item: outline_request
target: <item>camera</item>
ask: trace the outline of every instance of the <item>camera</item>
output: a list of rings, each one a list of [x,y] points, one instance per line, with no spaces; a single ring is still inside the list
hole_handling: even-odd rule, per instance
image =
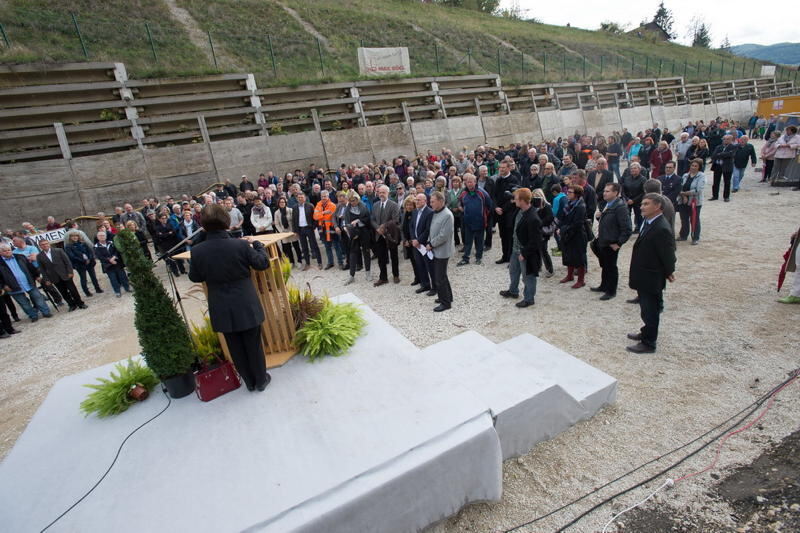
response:
[[[542,204],[542,199],[539,197],[534,197],[533,200],[533,206],[538,209],[539,208],[541,208]]]

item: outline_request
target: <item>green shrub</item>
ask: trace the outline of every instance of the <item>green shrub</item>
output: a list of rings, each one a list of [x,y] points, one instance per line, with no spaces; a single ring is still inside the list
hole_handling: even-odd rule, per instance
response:
[[[198,325],[193,323],[191,327],[191,335],[196,353],[200,358],[208,364],[212,364],[218,361],[215,355],[222,356],[222,349],[218,333],[214,331],[208,316],[205,316],[202,324]]]
[[[99,384],[88,384],[83,386],[94,390],[79,406],[86,416],[95,413],[101,418],[118,414],[125,411],[136,401],[129,397],[128,393],[134,385],[140,385],[150,391],[158,384],[159,380],[150,368],[143,365],[139,362],[128,359],[127,364],[119,362],[115,365],[117,373],[112,371],[109,378],[98,378]]]
[[[283,277],[284,284],[286,284],[291,274],[292,269],[292,265],[288,257],[284,255],[279,263],[280,270]]]
[[[145,362],[161,380],[190,371],[195,359],[195,355],[188,329],[163,285],[153,272],[153,263],[145,257],[134,233],[128,230],[122,230],[114,240],[115,246],[119,249],[130,274],[130,280],[134,290],[135,308],[135,325]]]
[[[289,300],[296,330],[301,328],[308,319],[317,316],[329,302],[328,297],[318,297],[313,294],[309,284],[307,289],[302,291],[298,288],[290,285],[288,289]]]
[[[337,356],[343,355],[355,342],[360,335],[366,323],[360,308],[352,303],[335,304],[328,302],[316,316],[308,319],[296,333],[295,340],[296,346],[313,362],[326,355]]]

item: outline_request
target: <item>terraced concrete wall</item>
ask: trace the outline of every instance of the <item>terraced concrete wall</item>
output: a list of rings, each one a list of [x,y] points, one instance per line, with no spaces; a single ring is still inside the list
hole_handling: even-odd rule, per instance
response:
[[[49,214],[61,219],[100,211],[111,212],[114,206],[129,201],[138,203],[145,197],[198,192],[212,183],[228,179],[237,184],[244,173],[255,180],[260,172],[272,171],[279,174],[299,168],[306,169],[310,163],[333,169],[342,164],[373,162],[402,155],[411,156],[429,149],[437,153],[445,146],[457,150],[485,143],[494,146],[566,136],[578,131],[604,134],[624,128],[636,132],[652,126],[653,122],[674,129],[691,120],[710,120],[720,115],[745,121],[753,111],[757,102],[747,100],[721,103],[592,110],[553,110],[490,116],[472,116],[394,124],[378,125],[339,131],[311,131],[286,135],[260,136],[162,148],[151,148],[61,160],[19,163],[0,166],[0,183],[5,193],[0,199],[0,227],[17,227],[25,220],[41,226]]]

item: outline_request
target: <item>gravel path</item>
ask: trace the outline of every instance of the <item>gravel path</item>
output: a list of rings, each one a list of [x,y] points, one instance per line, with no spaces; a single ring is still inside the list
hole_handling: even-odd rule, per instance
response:
[[[781,258],[798,223],[800,193],[759,184],[750,169],[740,190],[730,203],[708,202],[702,212],[703,230],[701,246],[678,243],[677,280],[667,290],[658,353],[640,357],[626,352],[626,333],[639,329],[638,307],[624,302],[631,292],[623,288],[616,299],[602,303],[587,288],[600,282],[597,262],[591,262],[586,289],[574,290],[557,282],[564,269],[558,266],[555,278],[541,278],[534,308],[519,310],[496,294],[507,284],[507,270],[493,263],[499,255],[499,238],[481,266],[449,267],[455,300],[453,311],[433,313],[433,299],[413,293],[408,262],[401,264],[401,284],[373,288],[359,271],[355,285],[342,286],[347,274],[338,270],[297,272],[292,277],[299,286],[309,282],[316,292],[355,293],[421,348],[471,328],[497,342],[528,331],[616,377],[619,381],[618,403],[504,466],[504,498],[500,503],[470,505],[456,516],[430,528],[436,533],[463,531],[501,531],[540,516],[707,431],[763,394],[800,363],[797,329],[800,307],[776,304],[775,284]],[[109,291],[88,300],[89,310],[66,314],[34,324],[20,323],[23,334],[0,341],[0,455],[5,456],[54,382],[60,377],[126,357],[139,349],[132,323],[133,301],[128,295],[117,301]],[[765,448],[800,427],[800,382],[787,387],[759,427],[728,440],[716,473],[753,460]],[[661,493],[653,504],[678,513],[685,509],[734,530],[729,507],[706,494],[713,480],[708,472]],[[655,473],[679,456],[670,457],[523,531],[554,531],[602,499]],[[662,479],[609,504],[577,524],[571,531],[599,531],[614,513],[645,497]],[[673,472],[672,478],[703,467],[712,459],[713,451],[705,451]],[[626,286],[631,244],[620,252],[621,288]],[[185,301],[190,317],[200,316],[200,303],[190,299]],[[184,293],[191,283],[182,276],[178,284]]]

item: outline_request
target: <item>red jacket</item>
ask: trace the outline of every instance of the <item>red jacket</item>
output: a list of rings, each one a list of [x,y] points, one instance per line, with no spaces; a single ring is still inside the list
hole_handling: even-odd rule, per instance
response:
[[[664,167],[666,163],[672,160],[672,153],[670,149],[662,151],[656,149],[651,153],[650,160],[650,164],[651,170],[650,175],[652,178],[656,178],[664,174]]]

